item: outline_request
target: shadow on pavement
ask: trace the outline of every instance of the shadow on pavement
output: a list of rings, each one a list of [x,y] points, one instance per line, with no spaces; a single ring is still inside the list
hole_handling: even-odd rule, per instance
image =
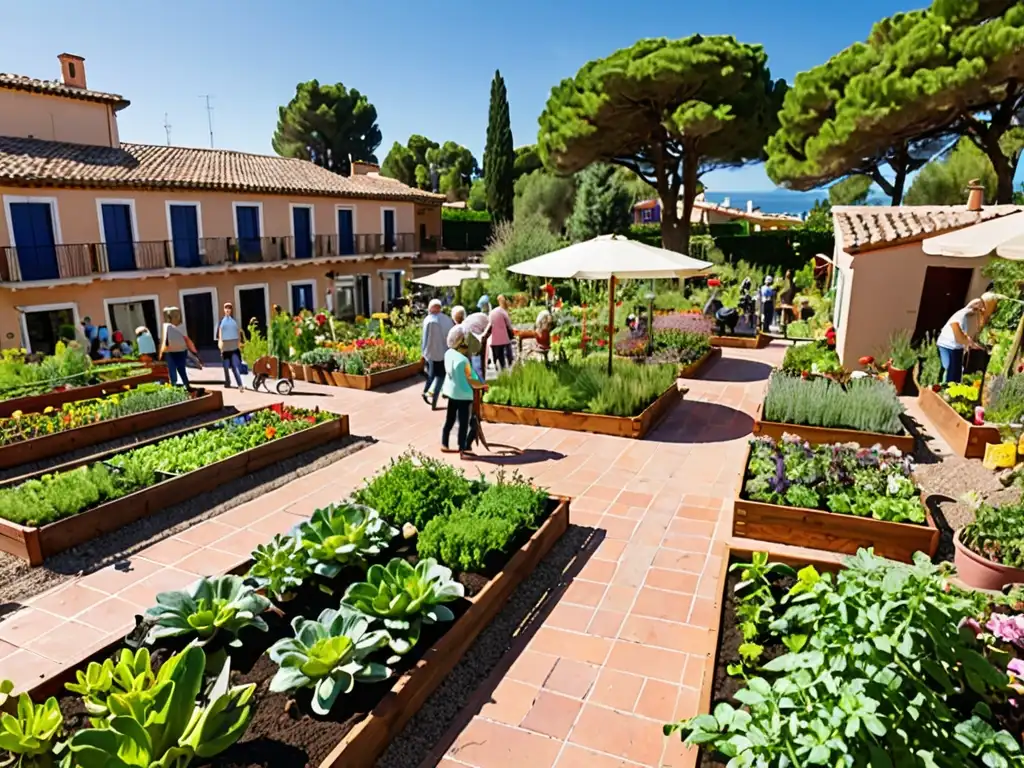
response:
[[[697,381],[710,381],[732,383],[746,383],[767,380],[773,367],[763,362],[738,358],[723,358],[717,360],[698,377]]]
[[[714,403],[685,399],[674,407],[666,419],[645,437],[651,441],[682,444],[705,444],[731,441],[752,434],[753,420],[747,413],[737,409]]]

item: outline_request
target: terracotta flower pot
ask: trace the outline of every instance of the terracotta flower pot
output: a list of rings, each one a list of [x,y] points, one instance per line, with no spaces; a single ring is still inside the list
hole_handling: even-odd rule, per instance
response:
[[[904,393],[909,371],[904,369],[894,368],[891,363],[887,365],[887,371],[890,379],[898,394],[902,395]]]
[[[304,365],[303,366],[305,378],[306,381],[311,383],[320,384],[325,383],[325,372],[321,367],[313,365]]]
[[[975,553],[961,542],[961,532],[957,531],[954,541],[955,551],[954,563],[960,579],[968,585],[977,589],[999,590],[1008,584],[1024,582],[1024,570],[1002,565],[992,561]]]

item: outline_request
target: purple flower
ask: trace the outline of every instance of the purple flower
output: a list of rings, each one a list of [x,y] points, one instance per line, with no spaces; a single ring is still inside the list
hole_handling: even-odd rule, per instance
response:
[[[986,624],[986,628],[997,638],[1002,641],[1013,645],[1019,648],[1024,648],[1024,613],[1013,616],[1002,614],[993,613]]]
[[[1024,679],[1024,659],[1013,658],[1008,664],[1007,667],[1008,672],[1019,678]]]
[[[976,619],[972,618],[966,618],[961,622],[961,626],[969,628],[973,632],[976,637],[982,633],[982,627]]]
[[[776,468],[775,474],[771,481],[771,486],[773,491],[780,494],[785,493],[788,487],[789,483],[785,476],[785,465],[784,460],[781,454],[776,454],[775,458]]]

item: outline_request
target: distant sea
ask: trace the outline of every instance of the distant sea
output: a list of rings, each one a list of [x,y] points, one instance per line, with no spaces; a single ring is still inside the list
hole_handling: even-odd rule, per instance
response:
[[[746,209],[747,201],[752,201],[755,208],[759,208],[766,213],[788,214],[802,216],[806,215],[812,208],[816,200],[828,200],[828,189],[822,189],[804,192],[781,189],[756,191],[706,191],[706,200],[723,205],[727,197],[730,207]],[[870,203],[888,204],[886,200],[869,200]]]

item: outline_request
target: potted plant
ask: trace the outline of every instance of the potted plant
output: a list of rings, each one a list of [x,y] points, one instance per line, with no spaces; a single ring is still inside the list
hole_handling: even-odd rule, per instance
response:
[[[959,530],[954,540],[955,548],[955,564],[960,578],[973,588],[998,590],[1007,584],[1024,583],[1024,504],[1008,504],[997,508],[981,502],[977,507],[975,521]]]
[[[918,356],[911,342],[911,335],[909,331],[901,330],[892,334],[889,341],[889,347],[887,367],[889,378],[900,395],[904,393],[909,372],[917,361]]]

